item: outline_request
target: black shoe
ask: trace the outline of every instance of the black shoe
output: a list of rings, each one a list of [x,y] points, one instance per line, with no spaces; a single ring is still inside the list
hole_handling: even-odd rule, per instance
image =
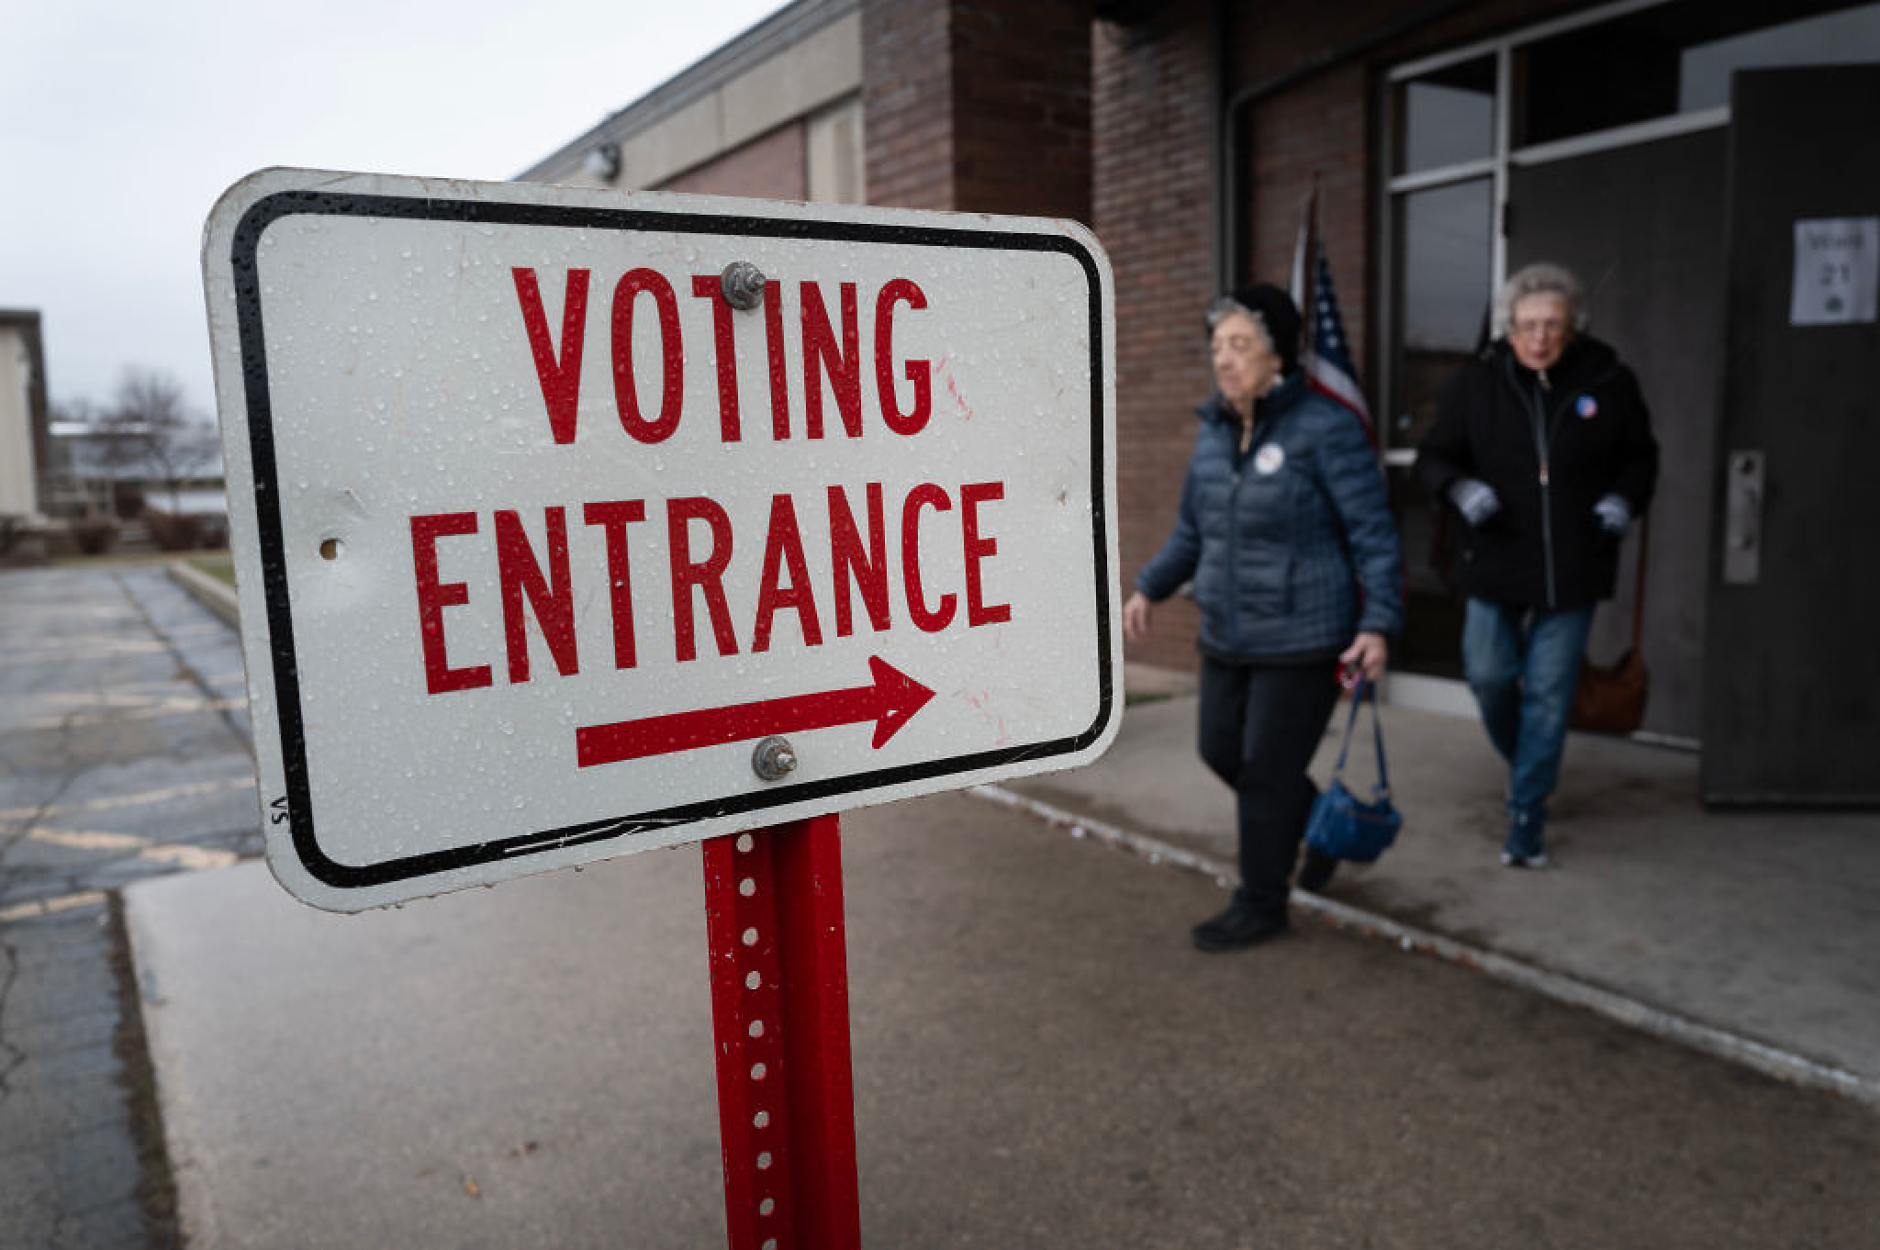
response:
[[[1296,874],[1295,882],[1298,887],[1316,893],[1322,893],[1325,886],[1330,882],[1336,871],[1340,861],[1308,845]]]
[[[1276,916],[1259,912],[1237,897],[1226,910],[1193,928],[1190,933],[1194,945],[1204,951],[1226,951],[1246,948],[1288,932],[1288,922],[1283,912]]]

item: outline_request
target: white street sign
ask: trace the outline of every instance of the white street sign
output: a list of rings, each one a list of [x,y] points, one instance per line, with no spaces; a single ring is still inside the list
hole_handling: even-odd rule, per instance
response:
[[[1113,300],[1109,263],[1091,234],[1070,222],[276,169],[250,175],[221,197],[205,226],[204,267],[263,812],[274,874],[303,901],[349,911],[788,820],[1090,762],[1110,744],[1120,711],[1114,479]],[[762,275],[756,307],[733,308],[720,279],[736,263]],[[795,767],[766,779],[753,764],[760,740],[774,738],[765,763]]]

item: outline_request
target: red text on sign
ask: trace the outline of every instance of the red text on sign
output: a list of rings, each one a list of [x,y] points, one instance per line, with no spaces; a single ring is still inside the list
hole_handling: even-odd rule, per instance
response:
[[[986,602],[985,566],[1000,550],[988,522],[988,507],[1004,499],[1004,484],[995,481],[963,484],[952,491],[933,483],[916,484],[890,510],[881,482],[865,483],[856,499],[843,485],[827,486],[806,526],[795,495],[772,495],[762,538],[738,534],[726,507],[703,495],[674,497],[653,508],[641,499],[589,502],[579,510],[583,525],[601,530],[605,565],[586,569],[571,563],[567,507],[542,509],[539,544],[529,536],[533,521],[516,510],[495,510],[489,517],[507,675],[511,684],[531,681],[530,622],[560,677],[575,676],[581,667],[576,605],[596,579],[606,579],[614,669],[634,668],[639,658],[639,620],[668,625],[675,662],[697,661],[705,648],[720,656],[769,652],[785,619],[808,648],[824,644],[826,619],[840,638],[858,630],[857,599],[872,631],[887,632],[897,619],[892,573],[898,567],[904,619],[922,632],[937,633],[961,621],[970,629],[1011,621],[1011,605]],[[441,579],[439,543],[469,544],[482,533],[480,516],[472,511],[412,516],[410,524],[423,671],[431,695],[493,685],[493,664],[452,664],[446,641],[446,609],[476,612],[468,583]],[[632,527],[648,523],[663,524],[667,601],[644,613],[634,592]],[[937,586],[922,555],[928,543],[957,541],[959,583]],[[741,560],[758,568],[754,600],[736,605],[726,584],[729,571]],[[828,541],[827,583],[813,582],[804,532]],[[459,546],[457,568],[469,552]]]
[[[787,361],[788,333],[793,329],[800,348],[804,438],[822,440],[834,425],[849,439],[864,436],[862,294],[856,282],[834,283],[834,314],[822,283],[802,280],[792,291],[798,309],[793,325],[785,316],[783,283],[766,283],[763,320],[773,440],[790,440],[793,428]],[[641,444],[659,444],[671,438],[681,425],[686,360],[706,358],[702,350],[687,353],[674,285],[658,271],[645,267],[629,270],[615,282],[609,307],[609,355],[616,413],[624,433]],[[562,283],[559,344],[552,333],[549,306],[535,268],[517,267],[511,270],[523,329],[540,386],[550,438],[554,444],[571,444],[576,438],[591,270],[568,269]],[[931,416],[931,361],[895,357],[895,328],[904,310],[925,311],[928,301],[918,283],[899,276],[884,283],[869,301],[876,395],[883,424],[894,435],[911,436],[925,428]],[[736,313],[723,298],[717,274],[692,275],[690,295],[710,302],[712,310],[711,352],[717,383],[720,441],[741,441]],[[659,347],[656,389],[650,382],[651,367],[635,359],[635,328],[639,318],[650,318]],[[827,421],[827,401],[833,399],[835,421]]]

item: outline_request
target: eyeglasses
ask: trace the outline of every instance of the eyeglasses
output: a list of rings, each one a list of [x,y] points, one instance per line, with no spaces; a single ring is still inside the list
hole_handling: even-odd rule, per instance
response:
[[[1545,319],[1539,320],[1526,319],[1513,321],[1510,326],[1510,334],[1527,339],[1543,335],[1550,337],[1558,337],[1564,334],[1568,327],[1568,323],[1560,319]]]

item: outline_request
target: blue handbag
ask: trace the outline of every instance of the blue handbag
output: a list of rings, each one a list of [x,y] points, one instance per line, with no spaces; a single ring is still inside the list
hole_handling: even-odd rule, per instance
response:
[[[1314,802],[1308,819],[1305,840],[1310,847],[1332,858],[1361,862],[1373,862],[1393,843],[1402,824],[1402,816],[1391,803],[1380,724],[1374,686],[1362,677],[1351,698],[1351,709],[1343,742],[1331,782]],[[1377,782],[1370,803],[1361,802],[1343,784],[1342,777],[1358,712],[1368,694],[1371,698],[1377,757]]]

